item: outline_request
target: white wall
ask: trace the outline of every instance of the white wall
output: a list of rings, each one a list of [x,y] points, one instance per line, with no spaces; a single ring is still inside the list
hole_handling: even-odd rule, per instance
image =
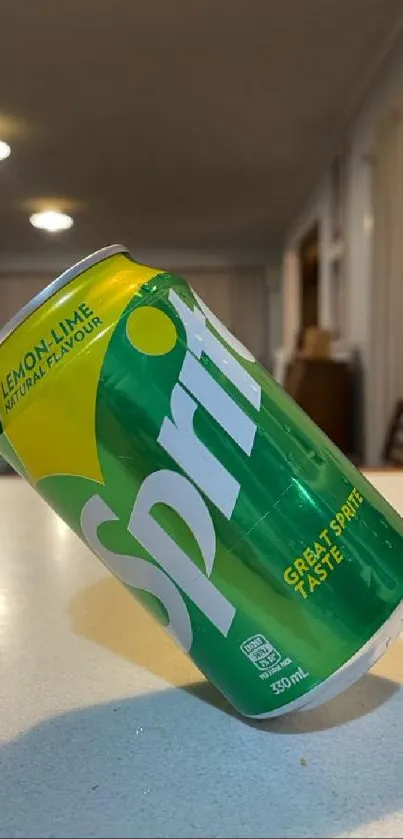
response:
[[[372,351],[371,347],[372,319],[376,315],[371,306],[373,282],[381,282],[383,278],[373,277],[373,217],[372,188],[375,146],[380,123],[391,110],[403,104],[403,38],[401,36],[378,73],[350,130],[336,151],[346,150],[347,171],[345,195],[344,264],[344,304],[345,322],[343,339],[359,350],[364,372],[364,433],[370,419]],[[325,176],[301,215],[287,234],[283,268],[283,346],[292,346],[299,327],[300,316],[298,268],[295,263],[295,249],[303,234],[313,221],[320,221],[321,227],[320,324],[327,327],[332,326],[331,279],[331,241],[330,236],[331,201],[330,174]],[[365,439],[366,462],[373,465],[379,461],[379,446],[376,451]]]
[[[9,274],[0,275],[0,327],[4,325],[17,311],[46,285],[53,279],[53,274],[45,272],[43,273]]]

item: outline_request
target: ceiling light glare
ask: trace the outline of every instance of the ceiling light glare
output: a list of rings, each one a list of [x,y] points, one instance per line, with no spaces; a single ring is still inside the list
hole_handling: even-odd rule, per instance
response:
[[[10,148],[9,144],[2,140],[0,140],[0,161],[6,159],[10,156],[11,152],[11,148]]]
[[[53,233],[64,231],[72,227],[74,222],[72,217],[64,213],[58,211],[48,210],[49,211],[37,212],[30,216],[30,222],[35,228],[47,231]]]

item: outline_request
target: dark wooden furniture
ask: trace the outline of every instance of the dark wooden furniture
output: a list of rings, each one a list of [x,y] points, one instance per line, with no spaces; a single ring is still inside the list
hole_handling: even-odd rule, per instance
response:
[[[348,456],[351,452],[351,387],[349,366],[347,362],[330,359],[296,357],[290,364],[287,371],[285,381],[285,389],[337,446]]]
[[[398,467],[403,467],[403,400],[398,400],[396,404],[395,411],[390,423],[387,433],[385,443],[383,454],[383,459],[385,463]]]

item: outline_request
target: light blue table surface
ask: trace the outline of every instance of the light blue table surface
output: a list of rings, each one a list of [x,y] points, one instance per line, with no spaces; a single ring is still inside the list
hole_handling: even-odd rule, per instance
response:
[[[17,478],[0,478],[0,496],[0,837],[318,837],[353,836],[400,837],[403,831],[403,643],[397,642],[376,669],[343,695],[321,709],[254,725],[237,718],[216,692],[57,517]],[[403,510],[403,476],[377,474],[372,479],[399,510]]]

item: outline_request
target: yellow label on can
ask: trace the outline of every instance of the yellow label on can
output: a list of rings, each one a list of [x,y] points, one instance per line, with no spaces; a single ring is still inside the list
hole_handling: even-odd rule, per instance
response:
[[[50,298],[8,337],[0,351],[0,413],[4,431],[10,444],[23,463],[31,482],[35,483],[48,474],[81,475],[102,482],[103,478],[98,459],[95,431],[95,412],[98,383],[106,350],[117,321],[131,299],[145,282],[149,281],[158,271],[130,261],[124,255],[116,255],[93,266],[79,275]]]

